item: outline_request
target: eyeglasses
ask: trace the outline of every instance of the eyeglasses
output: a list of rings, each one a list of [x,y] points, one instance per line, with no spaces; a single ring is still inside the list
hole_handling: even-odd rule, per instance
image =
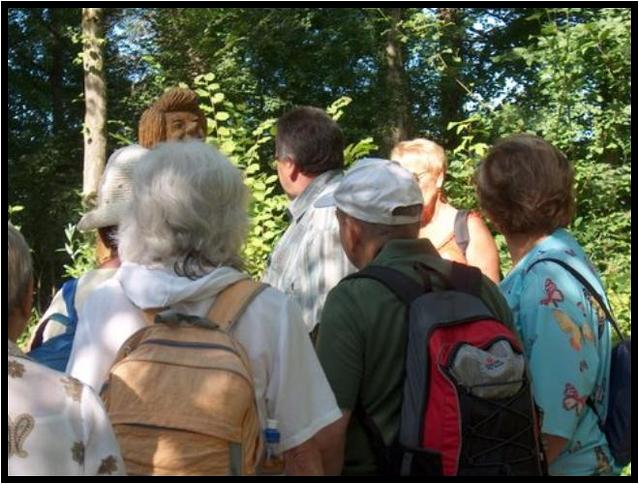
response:
[[[417,181],[421,181],[424,176],[430,175],[430,172],[427,170],[420,173],[415,173],[414,176],[415,177]]]

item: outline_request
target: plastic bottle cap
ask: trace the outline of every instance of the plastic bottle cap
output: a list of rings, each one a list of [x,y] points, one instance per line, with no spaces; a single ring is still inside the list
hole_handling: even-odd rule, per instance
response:
[[[267,428],[274,429],[278,429],[278,423],[279,423],[277,419],[267,419]]]

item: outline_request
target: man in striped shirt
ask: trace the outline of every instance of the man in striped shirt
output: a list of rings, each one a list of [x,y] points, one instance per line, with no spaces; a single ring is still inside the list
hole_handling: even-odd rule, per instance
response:
[[[340,128],[323,110],[303,105],[287,113],[278,120],[276,142],[276,161],[279,180],[283,189],[291,200],[288,210],[290,224],[273,251],[263,280],[288,294],[301,306],[306,326],[313,340],[315,335],[326,295],[341,279],[355,270],[342,249],[334,207],[314,208],[314,203],[318,198],[334,190],[342,179],[344,141]]]

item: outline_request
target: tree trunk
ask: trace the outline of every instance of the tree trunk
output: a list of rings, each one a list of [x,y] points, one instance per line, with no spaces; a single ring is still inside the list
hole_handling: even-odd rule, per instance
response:
[[[464,97],[464,91],[458,81],[462,81],[460,69],[463,62],[454,58],[463,59],[463,47],[464,31],[462,23],[462,14],[461,9],[451,8],[439,8],[438,14],[441,24],[442,34],[440,44],[441,57],[445,65],[440,81],[439,91],[440,95],[440,106],[441,118],[440,125],[443,132],[444,147],[449,150],[453,149],[459,144],[460,138],[456,131],[447,129],[448,123],[464,119],[463,109]],[[451,52],[443,52],[449,50]]]
[[[106,154],[106,92],[103,47],[104,39],[103,16],[103,8],[82,8],[82,25],[85,104],[83,191],[82,195],[84,206],[91,207],[95,202],[99,181],[105,166]]]
[[[49,75],[50,92],[52,104],[52,116],[53,136],[60,135],[64,126],[64,112],[63,101],[64,99],[62,90],[63,78],[64,48],[60,31],[60,25],[59,10],[55,8],[50,8],[50,18],[51,46],[50,50],[51,60],[51,65]]]
[[[412,121],[410,108],[408,79],[404,68],[402,46],[398,26],[401,20],[402,8],[390,8],[384,10],[390,21],[386,36],[384,55],[385,65],[385,81],[387,96],[387,117],[388,123],[384,139],[383,153],[389,154],[393,146],[412,135]]]

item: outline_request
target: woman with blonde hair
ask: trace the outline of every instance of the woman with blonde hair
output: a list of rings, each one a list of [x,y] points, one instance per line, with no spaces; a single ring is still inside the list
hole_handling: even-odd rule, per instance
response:
[[[420,237],[429,239],[443,258],[478,267],[488,277],[496,283],[500,280],[499,257],[496,245],[491,234],[479,213],[473,211],[459,210],[448,203],[443,193],[442,187],[447,168],[447,159],[443,148],[435,142],[425,139],[419,138],[401,142],[394,147],[391,153],[391,159],[398,162],[415,175],[421,188],[424,199]]]

